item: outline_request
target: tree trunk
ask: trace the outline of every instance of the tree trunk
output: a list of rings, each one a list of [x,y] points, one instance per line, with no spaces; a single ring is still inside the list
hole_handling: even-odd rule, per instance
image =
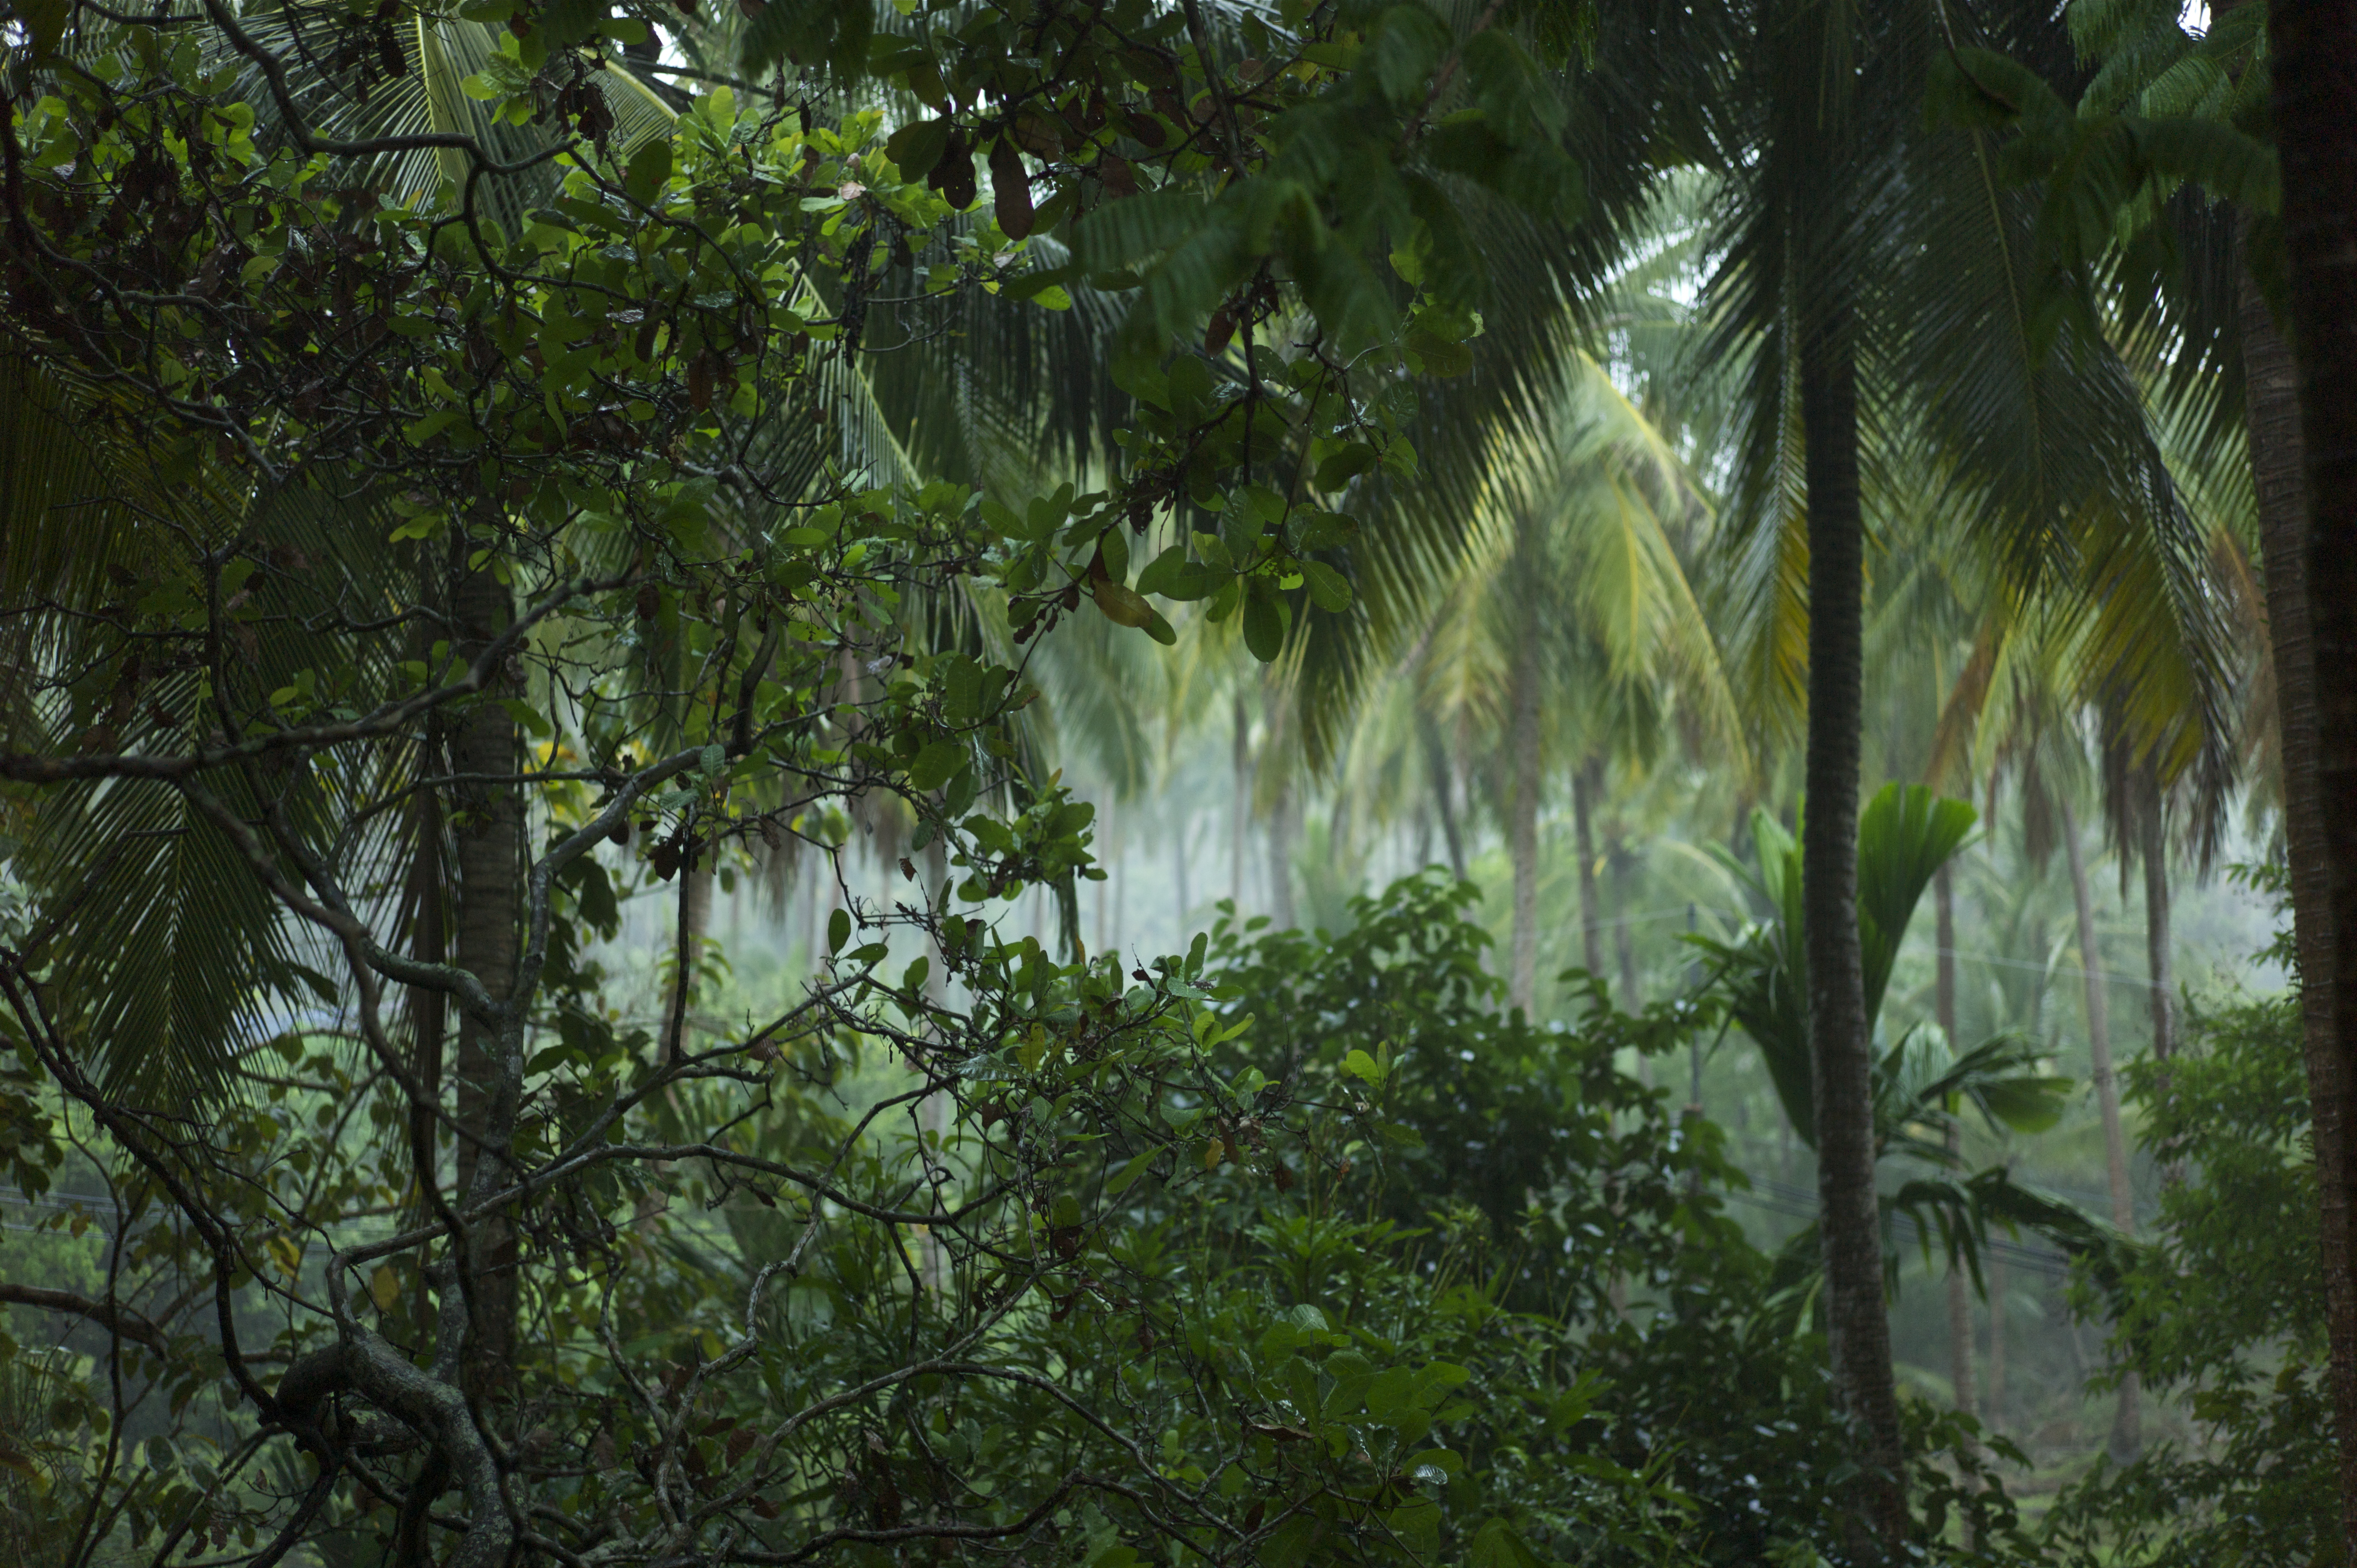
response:
[[[2113,1222],[2124,1233],[2133,1234],[2134,1210],[2119,1096],[2109,1036],[2107,1000],[2079,827],[2068,803],[2061,807],[2063,833],[2074,899],[2093,1080],[2103,1126]],[[2136,1377],[2131,1371],[2123,1380],[2109,1446],[2115,1462],[2127,1464],[2140,1448],[2140,1414]]]
[[[2140,824],[2146,903],[2149,1002],[2152,1026],[2152,1052],[2157,1061],[2166,1062],[2175,1054],[2177,1046],[2175,1015],[2170,893],[2168,872],[2165,802],[2156,781],[2151,783],[2147,807]]]
[[[1854,1429],[1861,1514],[1883,1553],[1896,1553],[1909,1532],[1900,1419],[1884,1297],[1872,1105],[1871,1060],[1857,908],[1857,844],[1862,715],[1863,519],[1858,478],[1856,360],[1845,320],[1819,324],[1803,340],[1800,377],[1808,502],[1809,607],[1803,887],[1826,1317],[1835,1397]]]
[[[662,1037],[665,1059],[675,1059],[686,1051],[691,1013],[696,1000],[701,951],[706,940],[710,924],[714,875],[710,865],[710,849],[705,849],[697,868],[682,870],[676,913],[673,978],[665,996]]]
[[[1173,836],[1175,891],[1177,902],[1178,946],[1182,949],[1187,945],[1189,934],[1187,929],[1190,904],[1188,884],[1188,815],[1182,811]]]
[[[1453,773],[1437,726],[1427,716],[1419,720],[1427,760],[1431,788],[1445,838],[1451,871],[1457,881],[1466,880],[1467,869],[1462,836],[1454,803]]]
[[[1102,955],[1109,950],[1109,897],[1112,877],[1108,877],[1094,884],[1095,904],[1092,953]],[[1097,841],[1101,845],[1109,840],[1114,808],[1110,800],[1101,808],[1098,820]],[[1104,869],[1101,863],[1097,869]]]
[[[1251,762],[1248,716],[1243,694],[1240,692],[1234,696],[1232,754],[1233,787],[1231,820],[1231,878],[1230,899],[1236,905],[1238,915],[1242,916],[1244,851],[1250,813]]]
[[[2276,138],[2282,161],[2295,360],[2245,274],[2242,312],[2251,434],[2284,759],[2286,822],[2320,1211],[2319,1251],[2324,1282],[2344,1541],[2357,1563],[2357,1191],[2349,1140],[2357,1133],[2357,684],[2348,678],[2357,646],[2357,151],[2345,116],[2357,95],[2357,14],[2329,0],[2270,0],[2268,19]]]
[[[1508,835],[1512,880],[1512,918],[1509,1003],[1528,1016],[1534,1015],[1536,953],[1537,813],[1540,774],[1539,693],[1536,658],[1531,639],[1526,635],[1515,655],[1510,693]]]
[[[408,1202],[407,1221],[438,1219],[424,1199],[426,1182],[437,1178],[449,998],[442,991],[420,986],[407,988],[406,1011],[411,1031],[409,1065],[420,1095],[408,1109],[410,1162],[418,1181]],[[443,815],[435,791],[424,790],[417,798],[408,901],[411,908],[408,952],[422,962],[438,964],[449,961]],[[433,1305],[423,1265],[432,1261],[422,1249],[414,1261],[418,1265],[414,1308],[416,1322],[433,1322]],[[439,758],[440,747],[428,741],[426,755]]]
[[[1631,868],[1636,857],[1620,841],[1617,832],[1611,837],[1609,856],[1613,871],[1614,897],[1614,940],[1623,996],[1622,1007],[1632,1015],[1641,1010],[1643,999],[1634,951],[1633,930],[1630,917],[1628,890]]]
[[[1582,924],[1583,964],[1591,974],[1600,977],[1605,973],[1601,940],[1599,897],[1595,873],[1596,854],[1592,833],[1593,799],[1598,787],[1599,768],[1591,759],[1574,772],[1575,830]]]
[[[2139,825],[2145,888],[2148,985],[2153,1055],[2158,1071],[2157,1089],[2164,1103],[2173,1095],[2169,1062],[2178,1049],[2171,919],[2171,896],[2169,879],[2166,800],[2156,776],[2148,769],[2144,776],[2145,798]],[[2183,1177],[2183,1163],[2162,1148],[2159,1175],[2164,1185],[2173,1188]]]
[[[1935,980],[1935,1010],[1937,1020],[1952,1052],[1960,1051],[1957,1019],[1953,872],[1944,862],[1933,876],[1936,953]],[[1973,1329],[1969,1290],[1964,1271],[1951,1266],[1946,1283],[1954,1408],[1967,1415],[1974,1413]],[[1948,1136],[1949,1150],[1961,1165],[1962,1126],[1960,1122],[1951,1124]]]
[[[1291,875],[1295,834],[1295,801],[1290,780],[1281,787],[1272,808],[1269,830],[1269,881],[1275,928],[1280,930],[1295,929],[1297,922]]]
[[[457,965],[473,973],[495,1000],[506,999],[519,951],[523,811],[519,785],[463,781],[454,789],[457,890],[453,955]],[[471,1312],[467,1360],[468,1377],[479,1390],[504,1388],[512,1381],[517,1303],[517,1239],[506,1217],[490,1215],[473,1226],[467,1283]],[[492,1161],[492,1178],[506,1163],[506,1150],[485,1146],[497,1112],[500,1075],[495,1027],[462,1008],[456,1065],[457,1184],[460,1196],[475,1190],[483,1159]],[[516,722],[496,700],[504,684],[496,681],[490,694],[466,710],[453,724],[449,748],[452,771],[462,779],[505,778],[520,771]],[[507,627],[513,612],[510,594],[488,571],[461,570],[452,596],[457,657],[471,660]]]
[[[1987,1386],[1985,1405],[1986,1423],[1991,1431],[2000,1430],[2004,1413],[2007,1367],[2006,1299],[2009,1284],[2009,1271],[2004,1253],[1992,1247],[1988,1271],[1989,1341]]]

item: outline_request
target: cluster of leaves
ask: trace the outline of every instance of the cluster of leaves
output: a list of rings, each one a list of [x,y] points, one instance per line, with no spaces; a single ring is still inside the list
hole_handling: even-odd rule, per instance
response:
[[[1024,765],[1022,649],[1081,605],[1168,639],[1154,597],[1200,603],[1275,660],[1308,614],[1350,605],[1353,485],[1414,472],[1415,379],[1468,368],[1482,278],[1459,207],[1469,192],[1563,219],[1580,199],[1550,72],[1583,57],[1586,9],[1288,4],[1211,28],[1192,0],[874,8],[845,0],[746,0],[745,81],[681,103],[616,81],[648,21],[592,3],[157,15],[50,1],[16,8],[0,139],[0,467],[8,472],[0,760],[27,900],[5,934],[6,1148],[28,1199],[76,1171],[104,1284],[37,1302],[80,1316],[89,1367],[9,1358],[7,1463],[36,1559],[246,1548],[261,1558],[803,1562],[1029,1552],[1130,1562],[1735,1562],[1836,1541],[1844,1478],[1808,1334],[1757,1303],[1770,1275],[1717,1210],[1717,1137],[1617,1070],[1712,1021],[1690,1004],[1551,1034],[1501,1009],[1455,890],[1412,882],[1339,941],[1229,930],[1127,974],[998,930],[1003,900],[1090,875],[1090,811]],[[1057,310],[1088,291],[1114,304],[1110,373],[1135,404],[1096,488],[1003,495],[871,468],[841,436],[873,319],[920,344],[976,301]],[[720,854],[831,854],[881,820],[929,865],[906,903],[838,909],[825,973],[779,1016],[688,1037],[690,893]],[[682,916],[671,1025],[651,1032],[608,1000],[594,950],[627,897],[676,883]],[[372,90],[434,59],[471,27],[490,131],[342,136]],[[1165,508],[1190,525],[1149,562],[1130,545]]]
[[[1976,818],[1969,803],[1937,797],[1928,787],[1891,784],[1878,791],[1861,816],[1857,854],[1858,915],[1868,1027],[1877,1033],[1872,1078],[1875,1155],[1911,1165],[1908,1178],[1882,1198],[1887,1289],[1896,1293],[1901,1262],[1897,1219],[1911,1219],[1927,1252],[1937,1236],[1951,1266],[1969,1269],[1977,1285],[1989,1225],[2033,1229],[2071,1252],[2092,1257],[2108,1279],[2124,1255],[2116,1235],[2070,1203],[2017,1183],[2003,1165],[1965,1175],[1947,1135],[1968,1103],[1994,1128],[2035,1133],[2059,1119],[2070,1081],[2051,1073],[2039,1043],[2005,1032],[1959,1052],[1933,1023],[1918,1023],[1890,1037],[1879,1020],[1890,974],[1915,909],[1936,872],[1968,842]],[[1748,885],[1763,914],[1729,942],[1690,937],[1713,961],[1710,986],[1761,1054],[1790,1122],[1802,1140],[1813,1145],[1815,1123],[1803,958],[1799,840],[1765,811],[1754,811],[1751,825],[1758,870],[1723,854],[1728,868]],[[1814,1230],[1795,1236],[1787,1259],[1795,1269],[1813,1270]]]
[[[2231,998],[2189,1010],[2182,1053],[2126,1069],[2126,1099],[2140,1109],[2139,1143],[2177,1178],[2164,1186],[2156,1240],[2126,1273],[2115,1299],[2115,1355],[2152,1390],[2175,1391],[2205,1434],[2197,1447],[2161,1443],[2124,1468],[2106,1463],[2064,1495],[2053,1516],[2054,1534],[2067,1562],[2172,1565],[2233,1562],[2290,1565],[2333,1559],[2342,1548],[2336,1508],[2313,1155],[2297,997]]]
[[[1463,889],[1426,876],[1360,903],[1341,939],[1223,928],[1142,978],[945,929],[945,967],[975,998],[962,1027],[914,972],[896,983],[845,943],[830,1004],[667,1075],[639,1050],[588,1060],[568,1042],[533,1061],[523,1147],[541,1168],[576,1166],[521,1208],[528,1287],[509,1482],[570,1540],[731,1539],[737,1561],[791,1554],[865,1562],[910,1544],[952,1554],[1035,1543],[1112,1565],[1165,1557],[1176,1541],[1212,1563],[1730,1563],[1839,1548],[1844,1460],[1813,1337],[1762,1304],[1771,1267],[1718,1211],[1727,1184],[1717,1128],[1622,1071],[1625,1052],[1672,1049],[1709,1020],[1685,1006],[1630,1019],[1598,1003],[1581,1031],[1539,1030],[1502,1004]],[[207,1277],[207,1249],[136,1175],[115,1186],[122,1375],[158,1391],[115,1416],[96,1398],[11,1428],[48,1449],[23,1521],[59,1551],[102,1498],[123,1541],[264,1541],[312,1483],[286,1435],[226,1429],[209,1301],[173,1300]],[[250,1360],[294,1362],[337,1331],[319,1302],[328,1269],[351,1267],[365,1288],[353,1311],[393,1344],[429,1343],[444,1283],[412,1247],[340,1241],[301,1217],[382,1204],[400,1173],[406,1101],[381,1076],[353,1079],[333,1042],[287,1040],[252,1073],[231,1172],[256,1193],[238,1242],[259,1270],[228,1280]],[[398,1482],[416,1444],[353,1403],[345,1462],[384,1479],[318,1510],[308,1535],[328,1562],[361,1562],[421,1530]],[[1923,1479],[1999,1539],[2003,1493],[1959,1491],[1950,1475],[1969,1434],[1927,1432]],[[651,1182],[632,1140],[672,1126],[731,1131],[669,1148],[671,1173]],[[45,1375],[11,1347],[12,1376]]]
[[[1504,1004],[1504,986],[1483,964],[1489,935],[1468,918],[1472,889],[1429,874],[1352,902],[1351,929],[1339,936],[1220,927],[1211,948],[1224,1015],[1255,1020],[1228,1050],[1270,1084],[1244,1145],[1276,1148],[1235,1168],[1206,1231],[1232,1269],[1275,1269],[1293,1296],[1356,1316],[1385,1305],[1365,1271],[1403,1268],[1405,1296],[1480,1304],[1485,1350],[1465,1351],[1486,1396],[1452,1444],[1516,1530],[1548,1561],[1748,1563],[1843,1556],[1850,1468],[1804,1287],[1796,1288],[1723,1211],[1724,1196],[1746,1181],[1725,1159],[1720,1128],[1629,1071],[1631,1060],[1697,1047],[1721,1026],[1715,998],[1666,1000],[1634,1016],[1618,1012],[1592,978],[1576,1026],[1540,1027]],[[1990,1475],[1977,1429],[1927,1410],[1910,1416],[1915,1486],[1928,1548],[1945,1540],[1953,1520],[1995,1561],[2022,1543],[2010,1501]],[[1565,1509],[1565,1480],[1620,1472],[1662,1478],[1674,1556],[1641,1538],[1595,1539],[1593,1523]],[[1361,1218],[1313,1250],[1316,1228],[1273,1218],[1322,1205]],[[1307,1136],[1287,1151],[1274,1108],[1310,1113]],[[1562,1427],[1531,1423],[1577,1393],[1579,1419]],[[1538,1358],[1520,1367],[1498,1359],[1517,1347]]]

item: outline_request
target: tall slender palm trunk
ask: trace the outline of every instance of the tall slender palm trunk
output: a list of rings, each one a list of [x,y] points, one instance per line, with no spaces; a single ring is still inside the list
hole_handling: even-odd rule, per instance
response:
[[[1592,760],[1582,764],[1574,773],[1575,835],[1578,862],[1583,964],[1591,974],[1601,976],[1604,972],[1599,897],[1596,875],[1597,859],[1592,823],[1594,799],[1599,784],[1599,769]]]
[[[1112,876],[1095,883],[1093,942],[1090,950],[1093,954],[1102,955],[1112,950],[1109,908]],[[1096,837],[1099,846],[1107,845],[1113,837],[1114,803],[1109,800],[1100,807]]]
[[[1634,949],[1633,927],[1630,908],[1630,880],[1637,857],[1630,851],[1616,831],[1609,837],[1608,857],[1613,871],[1613,920],[1614,942],[1620,980],[1623,1009],[1632,1014],[1641,1011],[1643,1002],[1642,989]],[[1650,1058],[1645,1058],[1640,1066],[1648,1069],[1649,1079]]]
[[[1953,888],[1952,869],[1943,863],[1933,877],[1936,951],[1935,967],[1935,1015],[1952,1052],[1958,1049]],[[1953,1402],[1958,1412],[1969,1415],[1975,1412],[1972,1303],[1964,1271],[1951,1266],[1946,1283]],[[1962,1160],[1962,1126],[1960,1121],[1950,1127],[1947,1143],[1952,1155]]]
[[[2106,991],[2093,921],[2091,894],[2078,822],[2067,803],[2062,808],[2063,833],[2074,901],[2093,1082],[2102,1120],[2113,1222],[2124,1234],[2134,1231],[2134,1211],[2117,1080],[2111,1049]],[[2128,1463],[2140,1448],[2140,1412],[2136,1375],[2130,1371],[2122,1381],[2109,1447],[2115,1462]]]
[[[520,770],[516,722],[498,702],[484,700],[468,708],[453,725],[449,745],[452,772],[461,780],[453,792],[457,892],[452,958],[474,974],[496,1001],[506,998],[519,951],[523,813],[520,786],[505,781]],[[478,1388],[498,1388],[511,1381],[517,1305],[517,1238],[507,1218],[493,1214],[477,1222],[470,1235],[468,1296],[470,1309],[467,1367]],[[462,1009],[456,1064],[457,1175],[459,1194],[471,1194],[486,1174],[496,1178],[508,1153],[496,1145],[502,1078],[497,1025]],[[488,572],[460,569],[452,596],[457,657],[472,660],[508,626],[513,611],[509,591]]]
[[[1856,356],[1846,317],[1814,322],[1802,344],[1800,379],[1808,501],[1809,653],[1803,886],[1826,1316],[1835,1395],[1855,1429],[1861,1515],[1873,1538],[1862,1551],[1895,1553],[1909,1531],[1900,1421],[1883,1288],[1868,1036],[1857,905],[1857,854],[1862,714],[1864,524],[1859,482]]]
[[[1242,914],[1245,845],[1250,817],[1251,760],[1248,714],[1244,696],[1238,691],[1232,702],[1232,791],[1230,829],[1231,878],[1229,897]]]
[[[1426,714],[1418,721],[1427,764],[1430,787],[1445,839],[1451,872],[1457,880],[1464,881],[1467,872],[1464,844],[1454,801],[1454,772],[1436,723]]]
[[[2172,901],[2169,877],[2166,799],[2156,778],[2147,770],[2144,810],[2138,823],[2145,896],[2148,1001],[2152,1031],[2152,1055],[2158,1067],[2158,1090],[2164,1101],[2172,1094],[2169,1062],[2179,1049],[2173,961]],[[2183,1177],[2183,1165],[2163,1149],[2159,1175],[2165,1186],[2174,1187]]]
[[[1993,1249],[1988,1268],[1988,1297],[1989,1332],[1986,1388],[1984,1407],[1986,1423],[1992,1431],[2001,1430],[2006,1403],[2007,1365],[2006,1306],[2009,1283],[2009,1267],[2004,1252]]]
[[[1292,875],[1297,828],[1297,806],[1290,781],[1281,787],[1271,809],[1268,834],[1268,875],[1271,897],[1271,909],[1277,930],[1292,929],[1297,926]]]
[[[2304,1044],[2319,1197],[2319,1235],[2344,1541],[2357,1563],[2357,1164],[2349,1146],[2357,1131],[2357,156],[2346,113],[2357,96],[2357,15],[2330,0],[2269,0],[2267,24],[2275,128],[2285,183],[2284,221],[2297,359],[2245,273],[2241,310],[2251,440],[2278,704],[2295,941],[2300,959]]]
[[[1189,823],[1188,814],[1182,811],[1171,838],[1174,860],[1174,887],[1177,908],[1178,936],[1183,944],[1188,934],[1186,929],[1190,908],[1188,876],[1188,841]]]
[[[2141,814],[2139,854],[2143,863],[2147,957],[2148,997],[2152,1026],[2153,1055],[2158,1061],[2167,1062],[2177,1051],[2173,964],[2173,938],[2164,799],[2155,783],[2148,793],[2148,809]]]
[[[1534,1006],[1536,959],[1537,810],[1540,776],[1539,686],[1536,653],[1527,635],[1515,655],[1512,674],[1507,761],[1509,766],[1508,840],[1512,879],[1512,916],[1509,1003],[1530,1015]]]

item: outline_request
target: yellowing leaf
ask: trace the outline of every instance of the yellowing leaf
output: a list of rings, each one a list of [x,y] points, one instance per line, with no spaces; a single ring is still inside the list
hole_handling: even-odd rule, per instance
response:
[[[1094,601],[1101,611],[1110,619],[1122,626],[1132,628],[1146,628],[1156,618],[1156,613],[1146,600],[1125,585],[1107,579],[1101,579],[1094,582]]]

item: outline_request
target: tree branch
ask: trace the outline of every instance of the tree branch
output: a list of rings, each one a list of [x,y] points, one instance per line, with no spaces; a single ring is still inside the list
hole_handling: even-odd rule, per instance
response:
[[[164,1330],[147,1318],[125,1307],[62,1290],[0,1282],[0,1302],[66,1313],[100,1324],[120,1337],[137,1343],[162,1356],[167,1352],[168,1342]]]

